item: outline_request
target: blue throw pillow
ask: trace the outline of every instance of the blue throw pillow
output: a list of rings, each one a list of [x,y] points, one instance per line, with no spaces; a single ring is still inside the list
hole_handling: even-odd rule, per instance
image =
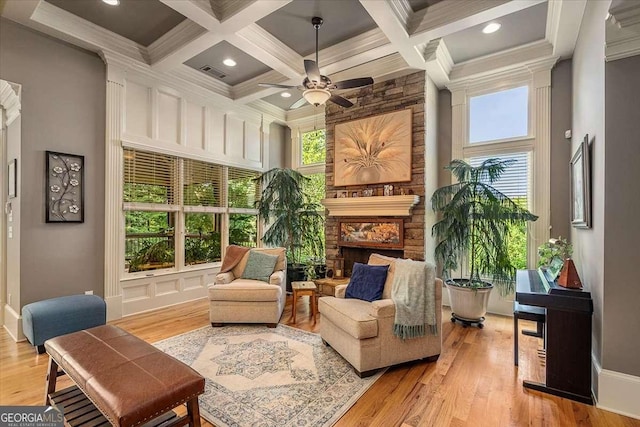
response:
[[[389,265],[370,265],[358,263],[354,263],[352,274],[351,278],[346,290],[345,298],[353,298],[371,302],[377,300],[381,299],[389,267]]]
[[[242,274],[242,278],[258,280],[265,282],[269,282],[270,275],[273,273],[276,263],[278,259],[278,255],[272,255],[260,251],[250,250],[246,266]]]

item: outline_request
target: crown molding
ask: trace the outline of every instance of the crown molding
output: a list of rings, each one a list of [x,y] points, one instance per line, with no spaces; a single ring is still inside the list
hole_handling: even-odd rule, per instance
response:
[[[89,50],[96,52],[105,49],[118,53],[131,59],[145,64],[149,64],[147,48],[126,38],[98,26],[47,2],[41,1],[35,9],[29,20],[23,24]]]
[[[260,99],[246,105],[267,115],[271,118],[270,122],[277,122],[278,124],[285,125],[287,124],[286,119],[286,111],[270,103]]]
[[[334,71],[327,71],[331,66],[340,62],[367,52],[385,45],[389,45],[389,40],[381,29],[375,28],[366,32],[339,43],[326,48],[319,51],[320,64],[319,65],[323,73],[328,74]],[[307,56],[303,59],[311,59],[315,60],[315,52]]]
[[[629,2],[624,2],[609,10],[611,23],[615,25],[619,28],[635,28],[636,31],[640,32],[640,4],[634,0],[634,2],[628,1]]]
[[[308,104],[300,108],[286,112],[286,120],[287,124],[290,128],[301,127],[309,127],[316,126],[325,127],[325,105],[317,107]]]
[[[205,34],[206,30],[189,19],[185,20],[172,29],[150,45],[147,48],[150,59],[150,64],[155,65],[164,58],[181,47]]]
[[[428,43],[423,49],[427,73],[437,87],[441,90],[450,81],[449,76],[454,65],[454,63],[443,39],[439,38]]]
[[[0,123],[3,126],[8,126],[20,115],[21,107],[20,97],[21,91],[21,86],[19,85],[10,83],[0,79],[0,105],[5,111],[5,119],[4,123]],[[2,118],[0,115],[0,121]]]
[[[528,64],[533,63],[542,59],[551,57],[553,52],[553,47],[546,39],[535,42],[479,58],[459,63],[454,65],[449,76],[452,83],[463,82],[471,79],[475,79],[502,71],[506,71],[519,68]]]
[[[640,4],[635,3],[629,4],[624,3],[618,7],[611,9],[609,18],[606,22],[606,38],[605,57],[607,62],[635,56],[640,54]]]
[[[268,72],[238,84],[232,87],[232,96],[235,100],[246,103],[265,97],[283,90],[278,88],[266,88],[257,86],[260,83],[268,83],[288,85],[299,85],[303,78],[289,79],[276,71],[272,70]]]
[[[225,83],[209,76],[184,64],[167,72],[168,74],[172,75],[181,80],[186,81],[199,86],[212,92],[227,98],[232,98],[232,87]]]
[[[420,197],[417,195],[399,195],[395,196],[379,196],[348,198],[332,198],[320,200],[328,211],[328,216],[355,217],[370,216],[374,217],[383,216],[410,216],[413,206],[419,203]]]

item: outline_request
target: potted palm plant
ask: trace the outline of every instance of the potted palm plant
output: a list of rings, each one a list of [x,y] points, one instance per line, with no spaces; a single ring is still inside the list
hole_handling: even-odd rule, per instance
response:
[[[510,228],[523,225],[528,221],[536,221],[537,217],[493,186],[513,160],[503,160],[493,158],[484,161],[476,168],[461,160],[454,160],[445,168],[451,171],[457,182],[437,189],[431,198],[432,208],[441,215],[441,219],[433,225],[432,232],[438,242],[435,249],[435,258],[442,266],[452,310],[452,321],[459,320],[465,325],[476,324],[481,328],[486,312],[489,295],[494,285],[499,287],[503,296],[512,291],[516,269],[513,264],[508,248]],[[451,271],[456,270],[462,272],[465,268],[460,267],[469,267],[469,277],[451,278]]]
[[[261,174],[257,179],[263,188],[260,199],[255,203],[259,214],[268,227],[262,239],[265,244],[272,246],[279,246],[287,248],[287,287],[289,291],[291,281],[306,280],[305,271],[308,265],[303,262],[310,260],[304,258],[322,258],[324,251],[324,245],[322,237],[324,233],[324,217],[318,212],[323,208],[319,204],[311,201],[309,196],[305,193],[303,185],[308,178],[294,170],[286,168],[275,168]]]

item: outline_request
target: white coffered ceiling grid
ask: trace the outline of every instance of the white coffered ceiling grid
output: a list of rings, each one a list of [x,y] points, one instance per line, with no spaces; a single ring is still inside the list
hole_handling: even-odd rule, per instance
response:
[[[5,0],[2,16],[80,46],[154,72],[174,76],[238,104],[247,104],[260,109],[279,110],[284,116],[288,102],[293,103],[301,96],[295,89],[288,100],[279,100],[273,96],[283,90],[258,87],[259,82],[299,85],[304,78],[303,59],[316,59],[310,47],[316,42],[310,20],[311,16],[323,16],[327,21],[320,30],[320,70],[334,81],[369,75],[375,79],[419,69],[426,70],[439,87],[445,87],[453,79],[464,79],[496,69],[505,70],[545,56],[571,56],[586,0],[550,0],[548,6],[538,6],[546,0],[299,0],[134,0],[146,3],[147,16],[138,19],[155,25],[153,34],[139,34],[138,28],[122,28],[122,18],[110,10],[103,13],[99,8],[104,6],[100,0],[84,0],[95,3],[90,12],[79,10],[72,0]],[[530,37],[520,34],[523,44],[498,52],[492,51],[490,43],[474,57],[474,50],[457,46],[470,38],[483,36],[468,30],[494,20],[507,23],[512,15],[541,28],[532,28]],[[245,53],[243,75],[221,65],[222,56],[237,50]],[[197,70],[204,63],[230,75],[224,78],[217,78]],[[529,10],[546,19],[536,23],[524,16]],[[466,61],[455,63],[447,45],[452,44],[452,52]],[[121,0],[121,6],[132,8],[131,0]],[[114,18],[103,17],[104,13],[114,13]],[[494,38],[510,36],[496,32]]]

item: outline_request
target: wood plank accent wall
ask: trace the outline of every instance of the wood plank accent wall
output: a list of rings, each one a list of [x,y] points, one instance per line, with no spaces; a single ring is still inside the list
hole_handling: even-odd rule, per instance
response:
[[[334,167],[335,125],[342,123],[408,108],[412,108],[412,173],[410,182],[394,183],[394,194],[400,194],[400,189],[410,190],[420,197],[420,202],[413,208],[411,217],[395,217],[404,219],[404,257],[416,260],[425,260],[425,177],[424,173],[425,157],[425,104],[426,98],[425,71],[415,73],[377,83],[372,86],[341,94],[356,104],[350,108],[344,108],[331,103],[327,103],[325,120],[326,128],[326,198],[335,198],[339,190],[358,191],[360,195],[365,188],[374,188],[374,195],[382,195],[384,184],[334,187]],[[332,268],[334,259],[341,254],[341,249],[338,245],[338,224],[342,217],[327,217],[325,230],[326,244],[326,255],[328,268]],[[373,220],[385,220],[381,217],[369,217]],[[367,213],[363,212],[362,218],[368,218]]]

